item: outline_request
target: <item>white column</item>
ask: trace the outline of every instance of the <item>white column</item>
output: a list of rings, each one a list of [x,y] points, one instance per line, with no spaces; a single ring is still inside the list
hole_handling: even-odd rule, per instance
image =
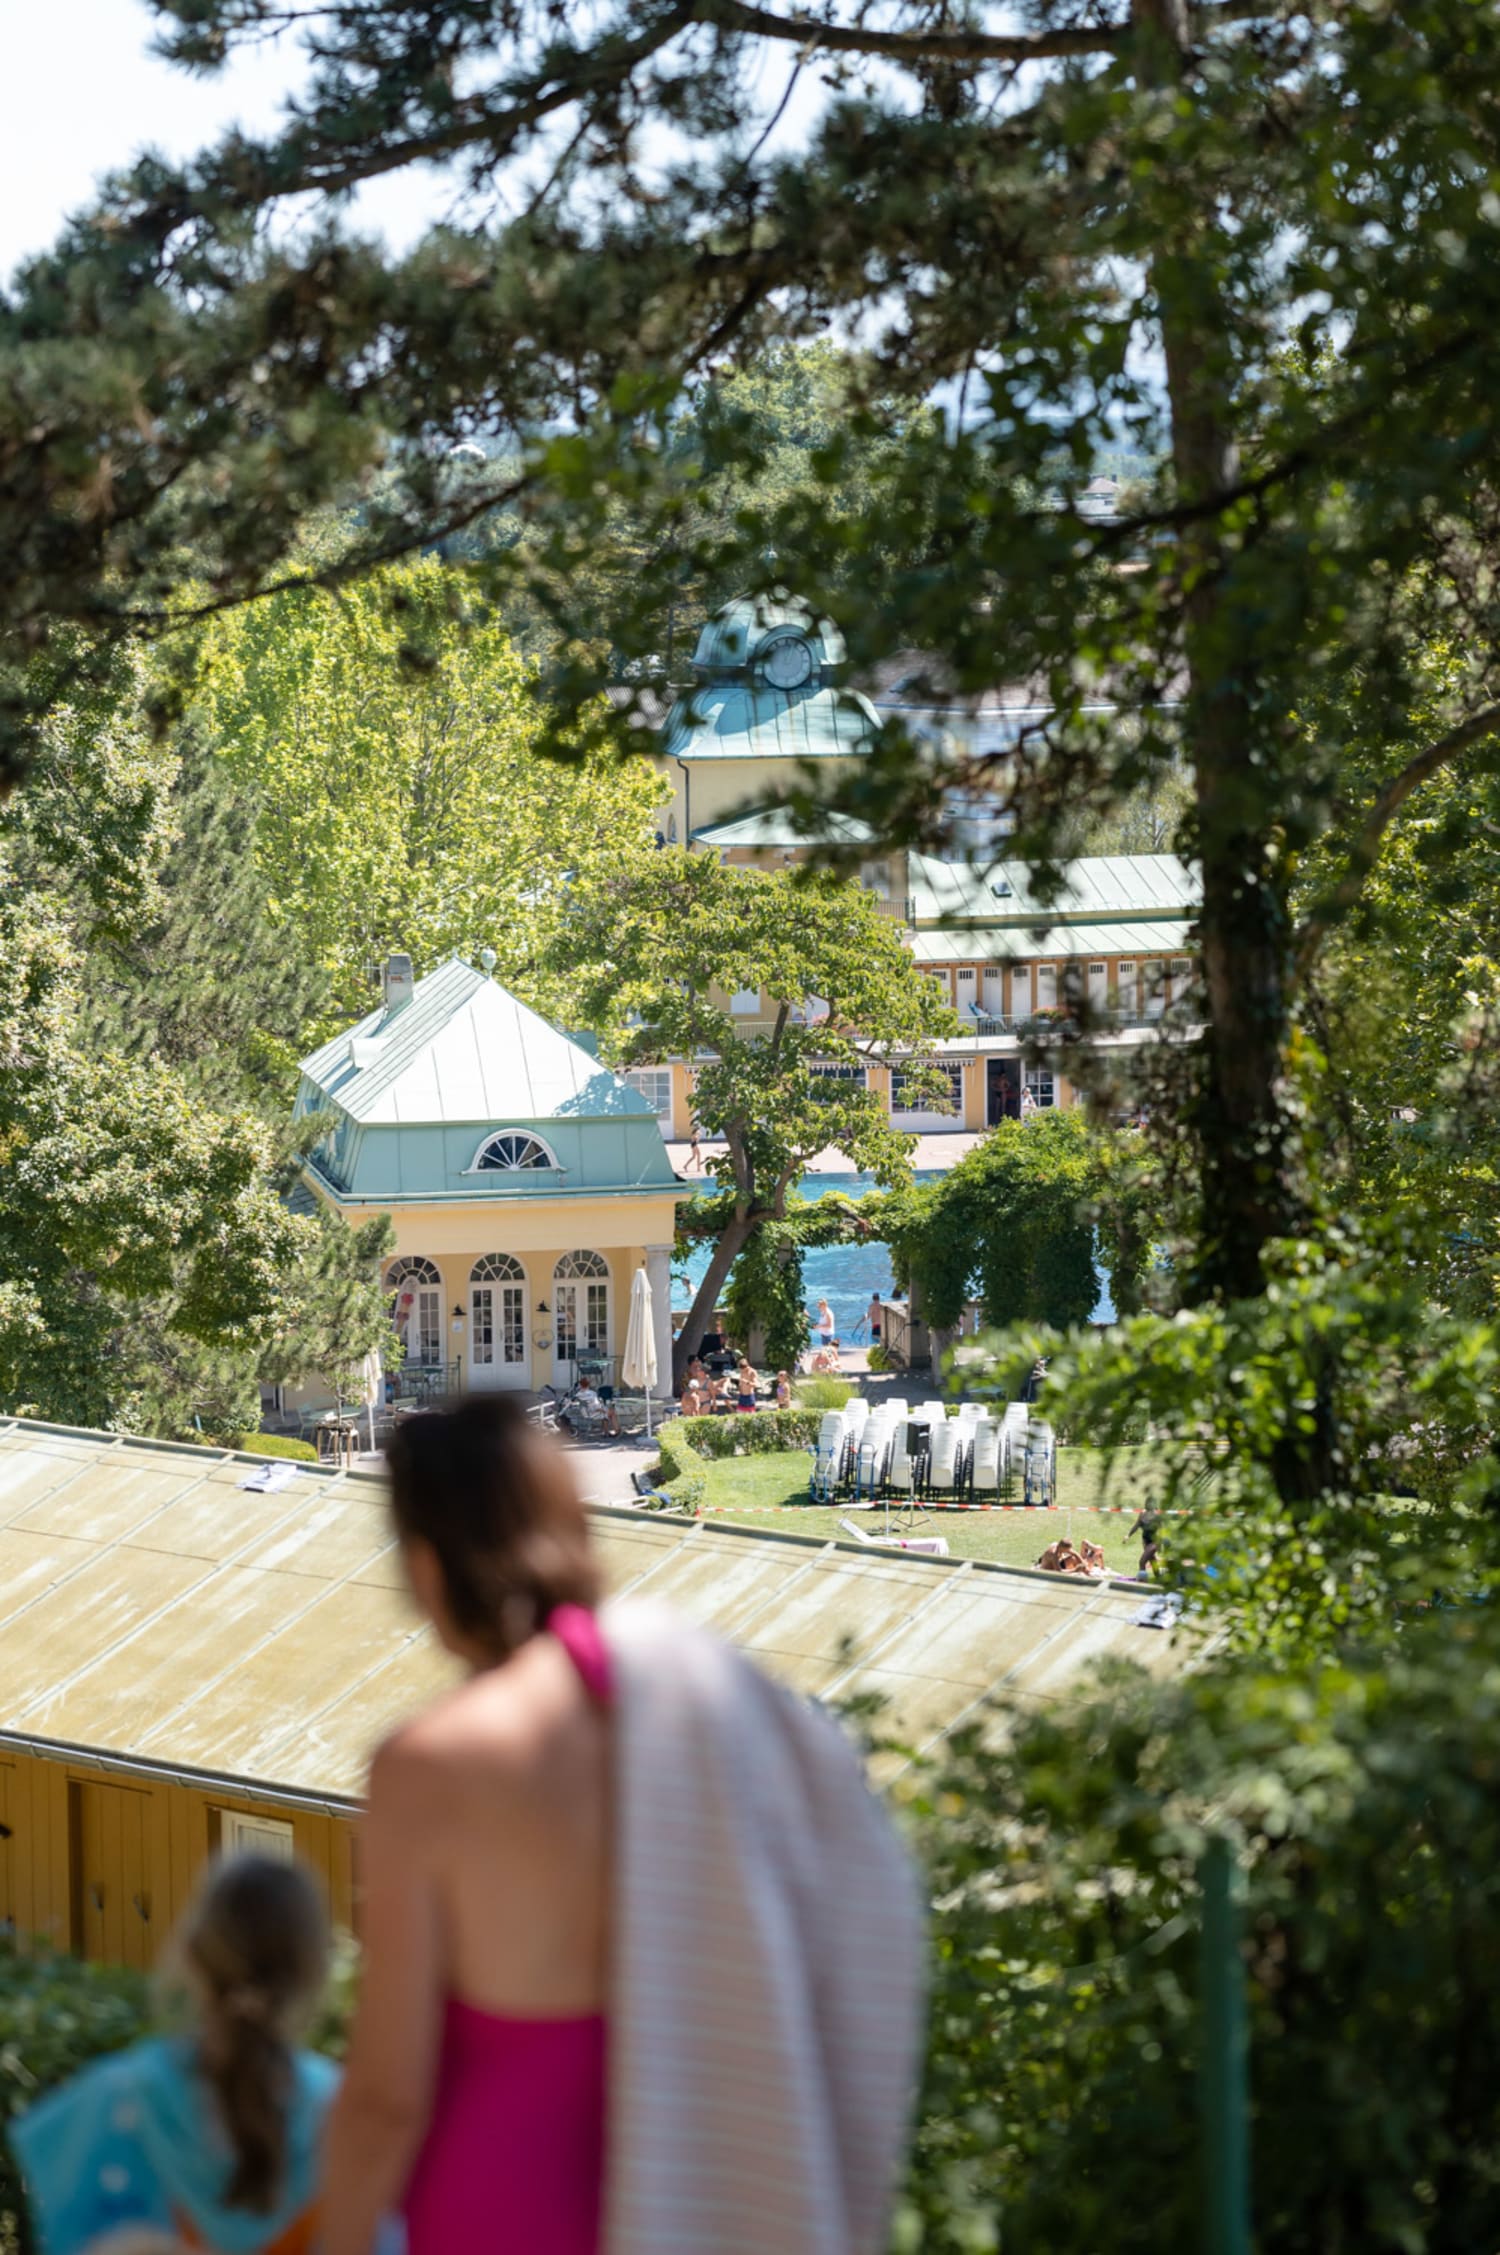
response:
[[[649,1246],[645,1249],[647,1274],[652,1296],[658,1376],[657,1391],[662,1397],[672,1392],[671,1246]]]

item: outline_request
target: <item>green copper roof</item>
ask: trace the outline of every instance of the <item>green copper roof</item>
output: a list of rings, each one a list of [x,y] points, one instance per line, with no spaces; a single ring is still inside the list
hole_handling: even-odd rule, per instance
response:
[[[639,1092],[483,973],[455,959],[417,983],[407,1002],[374,1012],[304,1061],[296,1115],[328,1112],[332,1123],[307,1165],[338,1196],[369,1203],[460,1199],[490,1202],[679,1190],[654,1109]],[[481,1163],[493,1135],[518,1130],[541,1143],[547,1162],[516,1167]]]
[[[1060,927],[1166,919],[1180,928],[1164,934],[1158,945],[1175,945],[1182,923],[1196,914],[1202,895],[1196,871],[1174,855],[1083,857],[1066,865],[1061,892],[1051,902],[1039,896],[1025,863],[1003,861],[988,868],[910,854],[908,884],[918,924],[965,924]]]
[[[391,1125],[523,1121],[642,1114],[656,1120],[645,1098],[481,971],[454,958],[417,983],[411,1000],[394,1011],[378,1009],[303,1062],[303,1078],[358,1123]]]
[[[808,643],[816,664],[825,669],[842,664],[847,654],[843,640],[834,624],[796,599],[771,597],[733,599],[702,626],[692,661],[696,670],[706,675],[740,671],[753,661],[763,644],[790,630]]]
[[[669,713],[662,742],[663,756],[687,760],[712,759],[859,757],[869,749],[880,726],[874,707],[860,694],[842,689],[816,687],[785,693],[736,681],[711,681],[681,697]]]
[[[1189,920],[1183,915],[1146,921],[1044,925],[1030,924],[985,928],[967,924],[923,928],[909,936],[913,960],[923,964],[1029,961],[1033,959],[1072,959],[1140,956],[1188,949]]]

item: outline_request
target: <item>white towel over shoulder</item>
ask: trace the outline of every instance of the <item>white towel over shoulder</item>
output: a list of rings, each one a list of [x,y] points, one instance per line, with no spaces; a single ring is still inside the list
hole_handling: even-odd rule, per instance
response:
[[[841,1728],[763,1676],[743,1655],[659,1607],[626,1602],[607,1608],[602,1620],[617,1679],[617,1810],[605,2255],[879,2255],[906,2134],[919,2064],[923,1992],[923,1914],[913,1869]]]

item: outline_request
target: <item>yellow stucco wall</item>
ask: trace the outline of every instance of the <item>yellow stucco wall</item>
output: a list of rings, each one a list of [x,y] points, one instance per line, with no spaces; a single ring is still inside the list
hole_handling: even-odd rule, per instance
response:
[[[537,1196],[504,1203],[435,1203],[389,1209],[397,1238],[394,1260],[415,1255],[432,1261],[441,1274],[446,1357],[461,1364],[460,1385],[468,1386],[470,1371],[469,1325],[471,1276],[476,1263],[489,1254],[505,1253],[522,1263],[527,1287],[529,1365],[524,1373],[511,1372],[511,1382],[535,1390],[557,1381],[555,1270],[569,1252],[588,1251],[600,1254],[609,1268],[609,1355],[623,1354],[632,1279],[652,1248],[670,1248],[674,1242],[676,1199],[669,1194],[639,1197],[560,1200]],[[463,1312],[463,1332],[452,1331],[453,1309]],[[552,1332],[553,1346],[537,1345],[538,1333]]]
[[[704,759],[678,764],[674,759],[657,760],[664,784],[663,813],[675,819],[678,844],[687,843],[693,831],[785,801],[805,779],[798,760],[775,757],[750,759]],[[827,776],[829,786],[855,769],[856,761],[818,760],[818,774]]]
[[[237,1790],[213,1791],[133,1773],[120,1774],[67,1759],[0,1750],[0,1862],[0,1923],[9,1922],[17,1933],[101,1962],[149,1968],[184,1908],[201,1867],[223,1842],[225,1816],[232,1811],[291,1825],[294,1851],[323,1886],[332,1917],[343,1927],[355,1923],[353,1827],[350,1817],[297,1807]]]

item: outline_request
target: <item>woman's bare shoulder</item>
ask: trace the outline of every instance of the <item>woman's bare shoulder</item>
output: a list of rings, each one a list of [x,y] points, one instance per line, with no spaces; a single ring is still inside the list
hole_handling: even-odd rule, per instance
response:
[[[390,1733],[377,1749],[371,1772],[371,1791],[414,1805],[427,1797],[435,1784],[482,1768],[489,1777],[522,1772],[534,1756],[546,1717],[542,1686],[553,1669],[552,1655],[527,1650],[501,1667],[477,1675],[441,1694]]]

